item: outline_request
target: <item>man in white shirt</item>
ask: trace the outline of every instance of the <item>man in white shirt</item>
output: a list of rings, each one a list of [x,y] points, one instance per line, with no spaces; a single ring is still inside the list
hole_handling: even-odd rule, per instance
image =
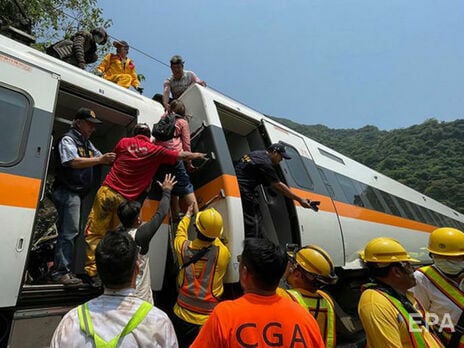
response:
[[[136,242],[140,249],[139,262],[140,260],[140,268],[136,283],[136,295],[148,302],[152,304],[154,303],[152,290],[149,263],[149,244],[161,225],[169,210],[171,192],[176,182],[175,177],[170,174],[166,174],[163,183],[157,182],[162,191],[162,197],[158,209],[149,222],[142,223],[140,215],[142,206],[140,202],[136,201],[127,201],[122,203],[118,209],[118,216],[121,222],[121,226],[119,226],[118,231],[127,232]]]
[[[55,331],[50,347],[90,347],[111,345],[121,347],[179,347],[172,323],[164,312],[136,296],[135,292],[136,280],[139,270],[138,247],[134,239],[126,232],[108,232],[96,248],[96,261],[100,276],[105,288],[104,294],[72,310],[65,315]]]
[[[459,320],[463,326],[464,294],[464,232],[454,228],[448,227],[443,227],[435,230],[430,234],[428,248],[427,248],[434,263],[432,265],[421,267],[414,273],[416,280],[416,286],[412,289],[415,296],[423,306],[430,313],[431,319],[429,320],[434,322],[436,331],[440,333],[441,338],[447,347],[464,347],[464,337],[462,334],[462,328],[456,331]],[[452,345],[451,340],[455,341]]]

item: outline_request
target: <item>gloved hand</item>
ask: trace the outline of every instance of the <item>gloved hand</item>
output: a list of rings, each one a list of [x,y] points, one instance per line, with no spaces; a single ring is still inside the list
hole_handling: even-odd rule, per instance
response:
[[[144,88],[140,87],[135,87],[136,91],[140,93],[141,94],[143,94]]]
[[[311,207],[311,209],[315,211],[316,213],[319,209],[320,201],[310,201],[309,203]]]

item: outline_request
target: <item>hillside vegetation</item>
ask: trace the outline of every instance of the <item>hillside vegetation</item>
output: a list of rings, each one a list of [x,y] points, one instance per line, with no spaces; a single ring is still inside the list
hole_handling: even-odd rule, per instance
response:
[[[389,131],[384,131],[370,125],[359,129],[331,129],[322,125],[301,125],[286,119],[274,118],[289,127],[325,145],[423,193],[459,211],[464,214],[464,119],[457,120],[452,122],[439,122],[434,119],[430,119],[421,124],[402,129],[396,129]]]

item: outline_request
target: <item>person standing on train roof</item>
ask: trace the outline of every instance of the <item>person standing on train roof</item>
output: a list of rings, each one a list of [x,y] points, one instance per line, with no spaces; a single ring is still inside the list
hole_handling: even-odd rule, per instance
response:
[[[368,242],[360,256],[366,265],[370,275],[374,282],[365,284],[358,305],[358,312],[366,334],[367,342],[366,347],[393,347],[414,348],[423,347],[434,348],[443,347],[439,339],[434,335],[428,322],[428,314],[416,300],[410,290],[416,283],[414,276],[414,269],[410,263],[419,261],[410,256],[404,247],[397,241],[391,238],[379,237]]]
[[[205,87],[207,86],[206,82],[202,80],[192,71],[184,70],[184,62],[181,56],[175,55],[170,59],[170,64],[172,75],[164,81],[162,101],[166,111],[170,112],[170,104],[169,106],[170,99],[169,95],[171,94],[173,99],[178,99],[187,88],[192,84],[197,83]]]
[[[87,251],[86,271],[91,280],[91,285],[101,287],[101,282],[98,277],[95,262],[95,249],[102,238],[109,230],[114,230],[120,223],[117,214],[117,210],[121,203],[127,200],[138,200],[149,188],[153,177],[160,165],[164,163],[174,165],[177,160],[205,159],[206,154],[202,153],[183,151],[172,151],[158,145],[153,144],[150,140],[151,132],[150,127],[144,123],[139,123],[134,128],[132,137],[124,137],[115,145],[116,158],[112,167],[95,197],[85,230],[85,235]]]
[[[128,57],[129,45],[126,41],[122,40],[113,42],[113,46],[116,47],[116,54],[108,53],[97,68],[97,75],[102,77],[119,85],[126,88],[132,87],[140,93],[144,91],[140,86],[140,82],[138,78],[134,62]]]
[[[429,237],[428,250],[433,261],[433,264],[419,268],[415,273],[415,277],[417,283],[413,290],[415,296],[429,313],[436,316],[436,322],[435,331],[439,332],[446,346],[454,348],[464,348],[464,233],[457,229],[449,227],[443,227],[434,230]]]
[[[333,262],[328,253],[318,246],[310,244],[292,252],[288,252],[289,259],[287,269],[284,277],[289,286],[289,289],[277,288],[277,294],[283,297],[297,302],[313,315],[317,322],[326,347],[331,348],[336,347],[336,323],[334,303],[332,299],[328,293],[320,289],[324,286],[337,283],[338,277],[334,271],[334,267]]]
[[[81,215],[82,201],[88,193],[93,183],[93,168],[98,165],[110,165],[114,162],[116,155],[112,152],[102,154],[92,143],[89,139],[96,129],[97,125],[103,122],[98,120],[94,111],[87,108],[80,108],[75,115],[71,128],[57,143],[57,149],[55,176],[52,193],[52,198],[58,213],[58,218],[56,224],[58,235],[55,247],[54,265],[51,271],[52,280],[65,286],[77,286],[82,285],[82,280],[78,278],[71,272],[74,250],[74,241],[81,231]]]
[[[265,150],[261,150],[253,151],[241,157],[241,158],[235,166],[235,170],[240,192],[244,217],[245,229],[245,238],[256,237],[263,237],[262,228],[262,216],[259,205],[256,189],[257,185],[263,185],[270,186],[288,198],[295,200],[304,208],[310,208],[317,211],[319,202],[314,201],[301,197],[290,190],[290,188],[280,180],[275,167],[284,159],[290,160],[292,158],[287,154],[285,146],[281,143],[274,143]]]

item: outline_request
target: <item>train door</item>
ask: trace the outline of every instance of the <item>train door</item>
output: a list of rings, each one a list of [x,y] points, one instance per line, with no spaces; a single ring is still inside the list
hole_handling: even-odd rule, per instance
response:
[[[54,246],[57,234],[56,225],[57,212],[51,198],[55,170],[54,166],[57,155],[56,142],[70,127],[76,111],[81,107],[87,107],[95,111],[98,118],[103,121],[89,139],[103,153],[111,151],[119,139],[127,134],[129,129],[137,121],[138,109],[96,93],[89,93],[88,89],[60,80],[58,88],[54,93],[56,100],[48,131],[40,130],[37,135],[44,133],[49,137],[50,154],[45,160],[40,176],[42,183],[42,194],[36,208],[35,220],[31,227],[32,232],[27,263],[22,266],[27,269],[19,274],[23,281],[13,315],[9,342],[11,346],[25,347],[35,345],[44,346],[49,343],[54,330],[65,313],[75,306],[98,295],[100,290],[92,288],[85,283],[77,288],[67,288],[60,284],[51,282],[49,276],[49,268],[54,258]],[[109,166],[95,166],[94,171],[94,180],[89,193],[82,202],[81,219],[81,230],[83,230],[96,193],[110,168]],[[70,269],[79,276],[84,277],[85,249],[83,232],[75,239],[73,262]],[[34,331],[35,335],[24,335],[29,330]]]
[[[319,245],[326,249],[332,257],[336,265],[344,265],[344,256],[343,239],[338,219],[333,202],[315,166],[310,153],[302,137],[280,126],[279,124],[266,119],[262,121],[263,132],[268,138],[269,143],[281,142],[285,144],[288,152],[293,159],[282,161],[279,166],[281,170],[282,180],[296,193],[301,197],[306,197],[312,200],[321,201],[320,210],[316,212],[302,207],[297,203],[290,202],[291,208],[289,207],[289,200],[287,200],[287,210],[282,210],[282,204],[268,204],[269,214],[272,218],[280,242],[291,242],[305,245],[310,243]],[[266,196],[271,197],[266,200],[271,201],[273,192],[268,192]],[[292,235],[287,234],[291,227]],[[289,213],[288,217],[283,216]]]
[[[51,142],[51,133],[58,82],[58,78],[51,72],[32,66],[0,52],[0,136],[2,143],[0,150],[0,220],[2,224],[2,262],[0,262],[0,277],[2,281],[0,301],[0,308],[7,307],[14,307],[17,301],[25,268],[37,206],[39,201],[43,195],[45,184],[43,180]]]

